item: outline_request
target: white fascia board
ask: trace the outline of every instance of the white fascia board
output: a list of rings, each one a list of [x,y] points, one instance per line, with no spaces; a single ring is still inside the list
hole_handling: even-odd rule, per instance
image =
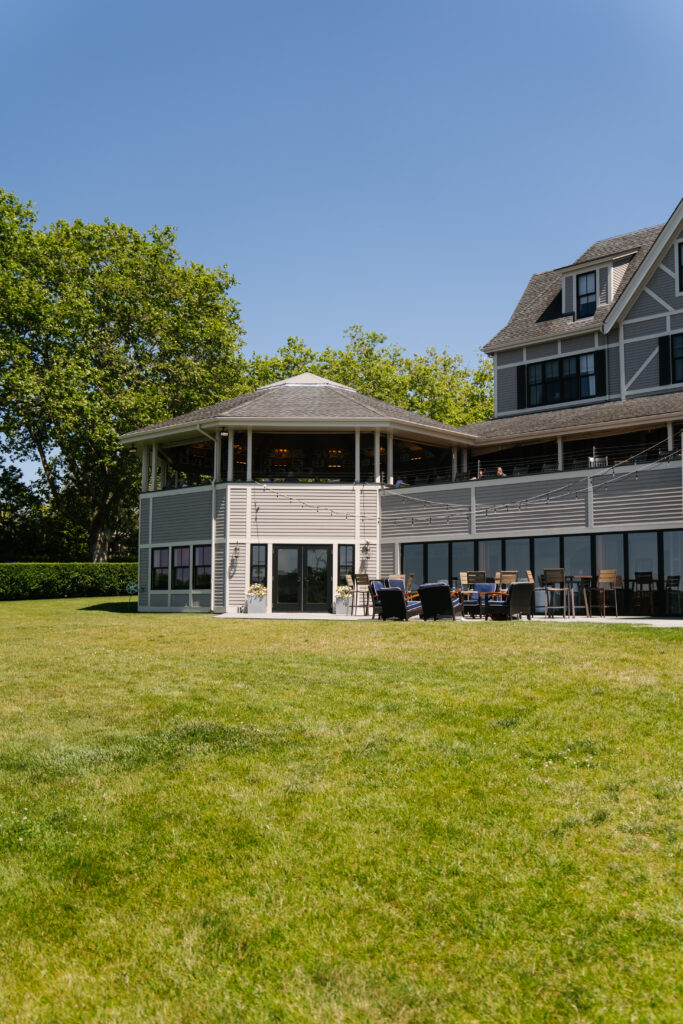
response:
[[[622,294],[610,311],[604,322],[603,329],[605,333],[609,332],[630,304],[656,265],[662,258],[668,245],[672,242],[675,233],[683,217],[683,199],[681,199],[671,216],[662,229],[647,255]]]
[[[360,420],[356,418],[347,420],[311,419],[280,419],[276,421],[268,419],[237,419],[216,418],[211,420],[133,432],[119,436],[119,442],[123,445],[131,445],[167,439],[172,440],[181,440],[186,437],[191,438],[198,430],[225,429],[250,429],[274,431],[294,431],[330,433],[341,430],[350,431],[357,429],[365,431],[391,431],[402,436],[445,441],[450,443],[471,444],[476,440],[476,436],[447,426],[440,427],[408,423],[402,420]]]

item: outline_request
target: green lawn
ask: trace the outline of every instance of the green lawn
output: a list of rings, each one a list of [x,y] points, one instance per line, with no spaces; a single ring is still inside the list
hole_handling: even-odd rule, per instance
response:
[[[0,1021],[5,1022],[380,1022],[680,1022],[683,1018],[681,691],[683,632],[612,625],[274,622],[130,614],[124,602],[89,600],[0,603],[0,788]]]

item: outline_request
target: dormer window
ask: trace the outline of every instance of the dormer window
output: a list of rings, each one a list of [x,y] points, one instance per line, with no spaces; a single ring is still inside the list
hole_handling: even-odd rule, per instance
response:
[[[595,270],[587,273],[577,275],[576,280],[577,302],[577,319],[584,318],[592,316],[595,312],[597,304],[596,275]]]

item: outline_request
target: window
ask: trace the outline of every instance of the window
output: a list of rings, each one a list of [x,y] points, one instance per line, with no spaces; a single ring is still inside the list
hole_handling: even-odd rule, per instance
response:
[[[340,585],[344,584],[347,575],[353,575],[354,571],[355,554],[354,545],[340,544],[338,548],[338,581]]]
[[[169,558],[169,553],[168,548],[154,548],[152,551],[152,562],[151,585],[151,590],[167,590],[169,578],[168,572]]]
[[[193,589],[210,589],[211,585],[211,545],[198,545],[194,547],[194,566]]]
[[[678,383],[683,382],[683,334],[672,335],[671,342],[672,376],[672,383]]]
[[[177,590],[188,590],[190,581],[190,549],[187,545],[186,547],[174,547],[172,550],[172,561],[171,588]]]
[[[683,292],[683,241],[679,241],[677,249],[678,251],[678,288],[679,292]]]
[[[593,315],[596,309],[597,302],[596,285],[596,272],[592,271],[587,273],[577,275],[576,279],[577,297],[577,318],[585,318]]]
[[[527,366],[527,403],[529,407],[560,403],[595,397],[599,393],[597,382],[595,353],[589,353],[584,355],[559,358],[540,363],[532,363]]]
[[[264,544],[253,544],[251,548],[250,583],[266,585],[267,581],[267,546]]]

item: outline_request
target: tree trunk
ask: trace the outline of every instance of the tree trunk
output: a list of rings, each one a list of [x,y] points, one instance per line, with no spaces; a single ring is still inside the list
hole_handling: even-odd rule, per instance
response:
[[[94,524],[91,530],[89,538],[89,547],[90,557],[92,562],[103,562],[108,561],[110,545],[113,534],[113,530],[110,526]]]

